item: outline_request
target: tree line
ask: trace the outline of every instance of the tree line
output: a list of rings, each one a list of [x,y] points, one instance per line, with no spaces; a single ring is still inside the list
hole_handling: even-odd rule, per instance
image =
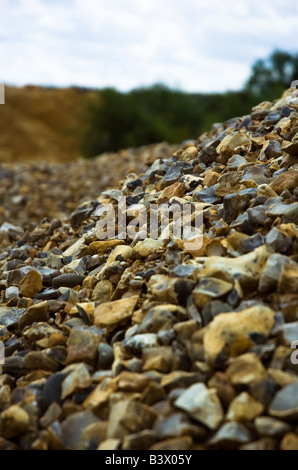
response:
[[[98,99],[86,100],[83,116],[84,124],[81,129],[81,149],[84,156],[91,157],[107,151],[116,151],[120,149],[164,141],[178,144],[187,139],[195,139],[205,131],[210,129],[212,124],[216,122],[222,122],[232,117],[248,114],[253,106],[264,100],[272,101],[280,96],[285,89],[289,88],[292,82],[298,78],[298,55],[276,50],[266,59],[256,61],[252,67],[250,75],[242,90],[222,93],[188,93],[170,88],[163,84],[156,84],[147,88],[139,88],[126,93],[122,93],[112,88],[98,89]]]

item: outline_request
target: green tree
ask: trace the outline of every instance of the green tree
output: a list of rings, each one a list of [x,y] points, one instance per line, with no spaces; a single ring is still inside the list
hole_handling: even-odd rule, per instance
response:
[[[272,100],[278,98],[284,90],[290,87],[292,82],[298,77],[298,54],[291,54],[287,52],[276,50],[265,60],[260,60],[256,61],[252,68],[251,74],[246,84],[246,89],[257,97],[268,100]]]

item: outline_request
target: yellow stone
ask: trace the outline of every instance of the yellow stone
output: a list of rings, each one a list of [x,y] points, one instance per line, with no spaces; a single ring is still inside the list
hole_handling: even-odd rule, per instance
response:
[[[275,312],[267,307],[261,305],[251,307],[239,312],[222,313],[215,317],[212,322],[205,327],[204,339],[203,341],[206,361],[211,364],[215,363],[217,359],[225,355],[234,357],[249,350],[253,346],[254,342],[250,337],[250,333],[258,333],[266,337],[268,336],[274,324],[274,320]]]
[[[123,245],[125,244],[123,240],[117,239],[109,240],[95,241],[90,244],[90,247],[94,253],[102,253],[115,248],[116,246]]]
[[[42,279],[41,274],[37,271],[33,270],[28,272],[21,281],[19,287],[21,297],[22,296],[32,298],[43,289]]]
[[[125,298],[111,302],[104,303],[100,305],[95,309],[94,316],[94,325],[101,327],[114,327],[129,319],[132,315],[135,308],[137,304],[139,298],[138,294],[134,296]]]

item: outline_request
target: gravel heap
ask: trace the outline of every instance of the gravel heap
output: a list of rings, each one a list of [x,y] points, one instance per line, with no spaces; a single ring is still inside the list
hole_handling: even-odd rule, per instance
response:
[[[30,223],[32,228],[32,222],[38,223],[44,218],[67,218],[77,206],[89,199],[96,199],[101,192],[109,187],[115,187],[121,179],[125,178],[128,172],[140,173],[158,157],[165,157],[176,150],[177,146],[160,143],[133,149],[127,149],[114,153],[105,153],[91,160],[82,159],[78,161],[63,161],[59,163],[48,161],[29,161],[6,163],[0,163],[0,226],[7,221],[13,221],[13,225],[22,225]]]
[[[2,300],[0,308],[0,338],[5,346],[5,362],[0,368],[0,449],[194,450],[199,449],[298,449],[298,359],[293,342],[298,339],[298,106],[293,104],[291,94],[287,92],[275,103],[264,102],[252,109],[252,114],[216,125],[195,142],[189,142],[166,158],[158,158],[142,175],[130,174],[117,187],[98,194],[76,208],[68,219],[48,218],[37,224],[17,225],[13,216],[1,226],[0,287]],[[109,203],[116,207],[119,196],[125,196],[127,206],[170,203],[200,205],[203,209],[204,234],[202,247],[187,250],[185,242],[170,235],[168,239],[118,239],[98,240],[96,228],[103,204]],[[65,184],[65,194],[80,192],[80,178]],[[40,192],[38,178],[30,189],[32,197]],[[57,195],[52,187],[52,204]]]

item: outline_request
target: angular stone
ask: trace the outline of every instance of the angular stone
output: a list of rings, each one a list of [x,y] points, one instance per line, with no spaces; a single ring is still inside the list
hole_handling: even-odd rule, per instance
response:
[[[90,364],[94,364],[97,358],[98,348],[99,342],[99,338],[92,330],[78,327],[74,327],[71,331],[68,340],[68,346],[67,351],[66,364],[70,364],[76,362],[84,362]]]
[[[158,240],[146,238],[148,239],[146,239],[138,242],[134,248],[135,253],[144,258],[147,258],[150,254],[155,252],[163,248],[164,244],[163,240],[157,239]]]
[[[15,327],[18,323],[24,314],[26,310],[25,308],[15,308],[17,307],[10,308],[4,307],[3,310],[0,306],[0,324],[7,327]]]
[[[59,367],[59,363],[52,359],[45,353],[41,351],[29,351],[24,358],[23,362],[23,366],[25,369],[32,370],[39,369],[47,371],[55,372]]]
[[[40,419],[40,423],[43,428],[46,428],[52,424],[52,423],[60,418],[62,411],[61,407],[56,402],[52,402],[48,408],[46,412]]]
[[[203,340],[205,357],[209,364],[215,364],[220,363],[226,358],[230,356],[236,356],[250,349],[254,343],[252,334],[262,335],[265,339],[268,336],[274,324],[274,320],[275,312],[267,307],[260,305],[254,307],[248,308],[239,312],[224,313],[217,316],[205,327]]]
[[[28,413],[25,409],[18,405],[12,405],[4,411],[2,411],[0,423],[1,436],[8,439],[14,438],[21,435],[25,434],[29,430],[30,422],[30,417]]]
[[[62,390],[61,397],[63,401],[67,397],[72,394],[78,389],[87,388],[91,385],[92,381],[90,374],[86,366],[82,363],[79,363],[74,369],[62,382]]]
[[[226,373],[230,378],[233,384],[238,385],[247,385],[255,383],[260,381],[266,378],[266,370],[258,356],[254,353],[246,353],[234,359],[228,367]]]
[[[150,447],[156,442],[157,438],[156,434],[154,431],[150,430],[145,430],[137,433],[128,435],[124,437],[122,446],[122,450],[146,450]]]
[[[260,403],[256,401],[253,397],[246,392],[243,392],[239,395],[231,402],[227,412],[226,419],[229,421],[250,421],[262,414],[264,410],[264,406]]]
[[[278,176],[274,178],[270,184],[271,188],[278,194],[281,194],[284,189],[288,189],[289,191],[293,191],[298,185],[298,171],[296,170],[289,170],[284,172]]]
[[[260,205],[255,207],[247,209],[247,211],[249,223],[253,226],[263,225],[267,218],[267,214],[266,213],[267,207],[264,205]]]
[[[292,429],[291,425],[280,420],[267,416],[260,416],[255,419],[255,428],[259,435],[262,436],[277,437],[275,438],[281,437]]]
[[[92,293],[92,300],[97,302],[104,303],[109,302],[111,298],[113,290],[113,284],[108,280],[100,280],[96,285]]]
[[[109,398],[116,390],[117,386],[115,382],[108,377],[102,380],[83,402],[84,407],[91,408],[95,410],[108,402]]]
[[[121,245],[125,245],[124,241],[119,239],[114,239],[116,240],[106,240],[91,242],[90,247],[94,253],[104,253],[109,250],[113,249],[118,246]]]
[[[286,235],[281,231],[275,227],[274,226],[266,236],[265,241],[266,241],[266,245],[271,247],[274,251],[282,253],[286,253],[292,245],[292,241],[291,238]]]
[[[162,193],[160,195],[157,200],[158,203],[163,203],[167,202],[173,197],[181,197],[185,192],[185,187],[184,183],[175,182],[175,183],[163,189]]]
[[[222,425],[221,427],[209,442],[209,446],[213,448],[220,449],[238,449],[239,445],[247,443],[252,440],[252,436],[250,432],[246,428],[243,424],[236,422],[231,421],[231,422]]]
[[[241,155],[235,154],[229,159],[227,163],[227,167],[232,170],[238,170],[238,168],[242,165],[247,164],[247,160],[243,157]]]
[[[157,417],[157,415],[147,406],[139,402],[130,400],[120,400],[111,407],[110,411],[107,435],[108,438],[123,438],[125,435],[139,432],[145,429],[151,429]]]
[[[100,422],[99,420],[91,410],[85,410],[80,412],[72,414],[65,419],[61,424],[61,429],[63,440],[68,447],[74,450],[86,450],[82,449],[80,444],[82,433],[84,429],[92,424]]]
[[[200,379],[200,374],[194,372],[178,371],[174,371],[170,373],[163,375],[161,381],[161,386],[168,392],[175,388],[184,388],[189,387],[193,384],[197,383]]]
[[[297,225],[298,223],[298,202],[295,202],[291,204],[287,206],[286,206],[283,212],[284,217],[287,222],[293,223]]]
[[[228,276],[233,277],[239,281],[244,292],[248,292],[255,288],[258,282],[258,280],[263,270],[264,265],[268,258],[272,253],[266,246],[260,246],[253,251],[237,258],[232,258],[213,256],[206,258],[196,258],[197,262],[202,263],[202,268],[199,272],[199,277],[217,277],[222,279],[223,273],[227,274]]]
[[[18,323],[18,328],[19,328],[21,332],[25,327],[26,326],[30,325],[35,322],[46,322],[48,319],[48,311],[49,309],[48,304],[45,300],[44,302],[40,302],[29,307],[25,313],[23,314]]]
[[[121,445],[121,439],[107,439],[100,443],[97,449],[98,450],[106,451],[111,450],[109,451],[113,450],[114,451],[119,449]]]
[[[42,279],[41,275],[38,271],[32,270],[34,271],[29,271],[22,279],[19,285],[19,289],[20,293],[21,296],[26,297],[32,298],[37,294],[43,289]]]
[[[265,168],[261,166],[252,166],[244,169],[242,178],[240,182],[251,180],[255,181],[258,185],[265,184],[269,183],[269,176],[270,176]]]
[[[122,371],[117,377],[118,390],[131,391],[140,392],[144,390],[150,383],[151,382],[150,378],[145,376],[142,374],[135,373],[127,371]]]
[[[278,254],[274,254],[269,257],[266,263],[260,278],[259,285],[259,292],[264,293],[269,292],[277,288],[277,285],[282,273],[284,265],[289,262],[289,258],[283,255]]]
[[[154,348],[158,346],[158,339],[156,334],[152,333],[148,333],[144,334],[138,334],[124,340],[123,342],[123,346],[124,350],[133,354],[139,354],[144,350],[142,349],[150,348]]]
[[[284,264],[278,284],[278,291],[284,293],[297,293],[298,289],[298,265],[292,265],[291,263],[288,263]]]
[[[138,295],[133,296],[125,298],[111,302],[104,303],[100,305],[95,309],[94,316],[94,325],[101,327],[109,327],[113,328],[118,325],[123,323],[130,319],[136,306],[139,299]]]
[[[207,277],[205,278],[200,278],[199,284],[193,291],[194,298],[196,303],[196,295],[205,295],[212,298],[216,298],[221,297],[230,292],[234,285],[230,283],[217,278]]]
[[[223,218],[228,224],[235,220],[239,214],[243,212],[247,207],[253,195],[251,192],[246,192],[242,191],[239,193],[234,193],[228,194],[224,197],[223,202],[224,207]]]
[[[174,437],[178,437],[184,435],[190,435],[195,438],[200,439],[204,438],[206,433],[204,428],[201,426],[192,424],[192,422],[187,418],[185,414],[181,413],[176,413],[167,417],[161,417],[156,420],[154,428],[159,439],[164,439]]]
[[[175,402],[175,406],[187,412],[191,418],[202,423],[212,430],[217,429],[223,419],[223,410],[215,389],[208,389],[203,383],[193,385],[180,395],[180,396]]]
[[[279,333],[281,340],[282,344],[286,346],[290,346],[291,347],[292,342],[298,341],[298,320],[297,322],[293,322],[284,324],[279,328]]]
[[[273,400],[270,405],[269,412],[270,415],[277,418],[289,420],[297,420],[298,416],[298,382],[294,382],[293,384],[289,385],[278,392],[276,394]]]
[[[181,174],[181,169],[178,163],[173,163],[175,164],[171,165],[169,169],[166,173],[162,181],[163,185],[163,186],[167,186],[176,182],[180,178]]]
[[[66,377],[66,374],[58,372],[58,373],[51,375],[47,380],[43,387],[42,394],[41,403],[43,411],[46,411],[51,404],[54,403],[61,404],[61,385],[63,381]]]

